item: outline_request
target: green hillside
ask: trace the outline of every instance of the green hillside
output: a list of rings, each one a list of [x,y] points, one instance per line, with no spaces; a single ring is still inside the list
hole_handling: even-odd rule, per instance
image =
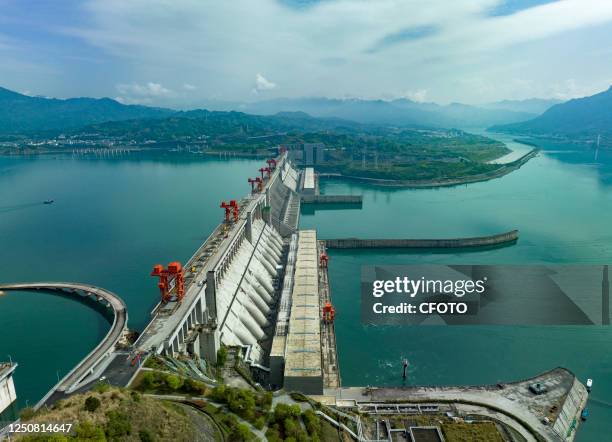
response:
[[[569,138],[586,141],[595,141],[600,134],[602,143],[612,144],[612,88],[592,96],[572,100],[552,107],[539,117],[525,122],[493,126],[488,130],[515,134]]]
[[[156,118],[169,116],[174,112],[172,110],[132,105],[124,105],[109,98],[96,99],[92,98],[73,98],[64,100],[58,99],[26,96],[0,87],[0,134],[14,134],[34,131],[51,130],[61,130],[83,126],[96,123],[141,118]]]

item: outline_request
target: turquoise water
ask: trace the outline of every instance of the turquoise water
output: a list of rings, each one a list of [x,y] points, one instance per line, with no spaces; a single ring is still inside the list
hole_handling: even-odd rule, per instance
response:
[[[0,158],[0,281],[82,281],[102,286],[118,293],[127,302],[130,328],[141,330],[149,319],[149,313],[158,300],[156,282],[149,274],[153,265],[174,260],[186,261],[222,219],[221,200],[242,197],[248,190],[247,177],[255,174],[260,162],[247,160],[220,161],[187,159],[175,156],[157,158],[144,156],[112,160],[74,159],[70,157]],[[11,292],[0,297],[0,360],[11,358],[19,363],[15,378],[19,405],[33,404],[99,342],[108,330],[109,324],[103,316],[88,306],[66,298],[45,293]],[[56,201],[53,205],[43,205],[42,201],[52,198]]]
[[[364,194],[363,210],[316,211],[314,215],[302,214],[302,227],[316,227],[321,238],[348,237],[405,237],[414,238],[472,236],[520,229],[520,239],[515,246],[466,254],[450,253],[408,253],[400,251],[331,251],[329,268],[332,294],[338,314],[336,324],[339,359],[343,385],[403,385],[401,361],[406,357],[410,362],[407,384],[469,384],[492,383],[528,377],[557,366],[569,368],[583,380],[594,378],[594,388],[589,405],[592,418],[580,429],[578,441],[603,441],[612,433],[612,329],[605,327],[411,327],[365,326],[360,323],[360,288],[358,276],[362,265],[423,263],[508,264],[551,263],[612,263],[612,187],[609,182],[612,171],[612,155],[600,153],[597,164],[592,161],[593,153],[566,148],[541,154],[519,170],[497,180],[457,187],[422,190],[402,190],[379,188],[353,183],[330,181],[322,182],[322,192],[332,194]]]
[[[594,163],[592,153],[565,146],[540,155],[516,172],[494,181],[444,189],[404,190],[378,188],[352,183],[329,181],[321,183],[323,192],[364,194],[363,210],[321,210],[302,216],[302,227],[317,227],[320,237],[426,237],[480,235],[518,228],[522,235],[516,246],[470,254],[332,251],[330,273],[333,297],[338,311],[337,328],[341,372],[344,385],[399,385],[402,357],[410,359],[409,384],[469,384],[522,378],[561,365],[595,381],[589,421],[581,427],[579,441],[600,441],[612,433],[612,332],[603,327],[453,327],[368,327],[360,325],[359,274],[361,264],[450,263],[612,263],[612,155],[601,154]],[[117,292],[128,302],[130,328],[142,329],[158,296],[154,280],[148,275],[153,263],[186,260],[222,218],[219,200],[242,197],[249,189],[246,179],[260,167],[257,161],[234,160],[230,161],[180,159],[172,156],[161,158],[145,157],[103,160],[42,157],[36,158],[0,158],[0,281],[30,281],[48,279],[90,282]],[[0,296],[0,361],[10,356],[21,364],[15,377],[21,406],[35,401],[91,349],[109,328],[105,319],[87,306],[54,295],[23,292]],[[40,202],[51,197],[57,202],[49,207]]]

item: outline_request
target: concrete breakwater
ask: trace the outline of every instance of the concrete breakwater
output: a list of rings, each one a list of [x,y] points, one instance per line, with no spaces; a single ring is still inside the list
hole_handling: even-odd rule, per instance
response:
[[[356,238],[328,239],[324,241],[327,248],[343,249],[354,248],[459,248],[482,247],[492,246],[515,243],[518,239],[519,233],[518,229],[503,233],[486,236],[463,238],[437,239],[360,239]]]
[[[362,204],[363,198],[361,195],[301,195],[301,203],[322,204]]]

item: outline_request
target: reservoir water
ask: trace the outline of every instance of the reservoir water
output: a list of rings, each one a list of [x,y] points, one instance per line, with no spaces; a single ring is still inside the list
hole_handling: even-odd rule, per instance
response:
[[[612,263],[612,154],[600,152],[595,162],[593,152],[572,146],[552,147],[518,170],[498,180],[449,188],[412,190],[387,189],[339,181],[322,181],[322,192],[364,194],[363,209],[303,211],[301,227],[317,227],[320,237],[446,237],[490,234],[517,228],[522,233],[519,242],[511,247],[466,254],[393,251],[331,251],[330,268],[332,294],[337,311],[337,336],[343,385],[401,385],[401,362],[404,357],[410,360],[408,384],[471,384],[505,381],[528,377],[559,365],[569,368],[582,379],[594,378],[589,421],[579,429],[579,442],[606,440],[612,432],[612,330],[602,327],[378,327],[360,325],[359,267],[364,264],[447,263],[486,264],[571,263]],[[154,281],[149,275],[152,264],[187,259],[221,219],[220,199],[238,198],[249,190],[246,178],[254,175],[260,161],[181,159],[175,156],[152,158],[143,156],[101,160],[66,157],[0,158],[0,281],[64,280],[89,282],[111,289],[127,300],[130,328],[141,329],[158,297]],[[0,360],[11,357],[21,363],[15,378],[21,406],[33,403],[104,335],[108,326],[101,316],[84,305],[57,296],[25,292],[0,296]],[[57,201],[49,207],[41,203],[50,197]]]

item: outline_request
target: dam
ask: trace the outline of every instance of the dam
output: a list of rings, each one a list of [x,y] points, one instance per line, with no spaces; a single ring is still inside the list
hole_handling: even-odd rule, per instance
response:
[[[264,378],[269,371],[268,355],[271,347],[277,307],[286,275],[285,267],[292,237],[298,230],[300,200],[296,191],[298,175],[283,155],[276,160],[274,169],[268,171],[268,176],[263,178],[261,187],[239,202],[233,218],[229,218],[215,230],[185,265],[185,295],[181,302],[160,303],[154,310],[152,319],[135,344],[135,351],[173,356],[188,353],[187,342],[192,353],[214,362],[221,345],[241,348],[246,362]]]
[[[300,205],[303,201],[299,191],[300,175],[281,153],[272,169],[262,175],[261,187],[254,187],[252,193],[233,204],[227,203],[230,213],[181,268],[183,282],[172,276],[168,282],[170,298],[156,306],[151,313],[151,320],[135,343],[126,349],[115,346],[95,363],[82,379],[71,379],[71,392],[83,391],[103,376],[112,384],[126,386],[134,378],[143,360],[152,355],[163,355],[170,358],[185,357],[195,360],[199,357],[214,363],[222,346],[238,348],[242,359],[247,363],[256,381],[267,387],[301,391],[324,400],[332,399],[339,408],[351,399],[352,389],[343,389],[340,380],[333,322],[326,322],[322,316],[326,303],[331,300],[325,260],[321,259],[327,248],[335,245],[319,237],[314,229],[299,230]],[[369,396],[354,399],[360,407],[362,401],[386,401],[386,396]],[[432,388],[422,400],[447,401],[435,396],[436,389]],[[52,395],[45,404],[49,404],[59,397]]]

